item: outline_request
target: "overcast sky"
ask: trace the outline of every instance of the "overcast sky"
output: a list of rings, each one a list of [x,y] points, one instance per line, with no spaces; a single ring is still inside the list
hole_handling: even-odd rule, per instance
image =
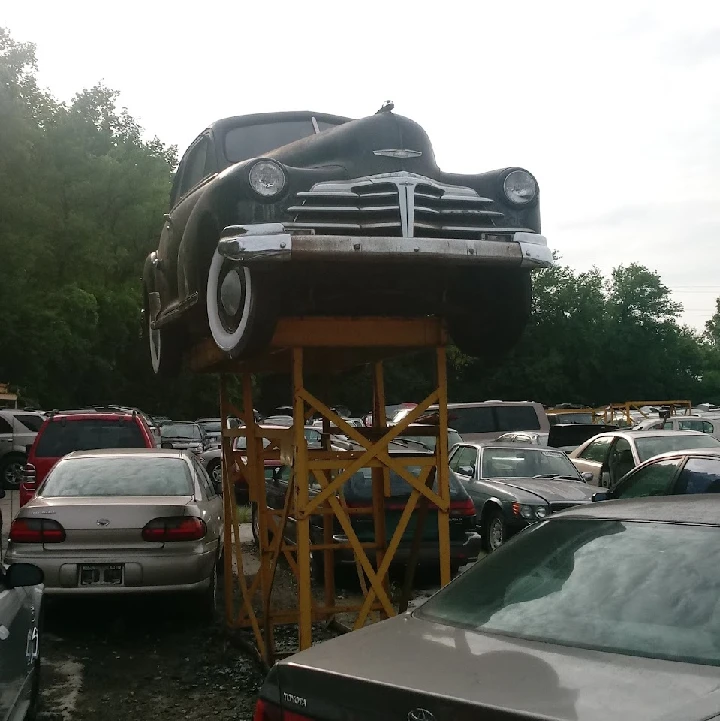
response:
[[[540,180],[544,234],[566,263],[579,270],[596,265],[603,271],[636,261],[656,270],[685,307],[684,321],[700,329],[712,313],[720,282],[720,1],[608,0],[598,3],[540,0],[441,2],[386,0],[290,2],[286,0],[177,2],[127,0],[117,3],[4,0],[0,14],[0,24],[9,27],[15,39],[37,43],[41,82],[63,100],[101,80],[121,92],[120,100],[150,133],[183,149],[213,120],[229,115],[289,109],[308,109],[358,117],[375,112],[386,99],[394,100],[397,112],[415,119],[429,131],[440,167],[450,172],[478,172],[510,165],[526,166]]]

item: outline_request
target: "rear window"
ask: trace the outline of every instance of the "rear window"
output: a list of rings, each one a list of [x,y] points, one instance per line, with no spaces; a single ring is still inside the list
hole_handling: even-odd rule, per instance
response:
[[[45,420],[44,417],[30,414],[16,414],[14,418],[31,431],[37,433]]]
[[[449,421],[453,427],[460,435],[475,433],[500,433],[527,430],[539,430],[541,427],[535,407],[526,405],[518,406],[504,405],[502,406],[482,406],[462,408],[453,408],[449,410]]]
[[[39,436],[35,452],[35,456],[57,458],[74,451],[91,450],[107,448],[142,448],[148,446],[137,421],[122,419],[76,419],[74,420],[57,420],[50,422]]]
[[[43,497],[91,497],[124,496],[180,496],[193,495],[193,484],[187,463],[180,458],[148,457],[103,457],[68,459],[57,464],[47,477],[38,494]]]
[[[351,501],[372,499],[372,468],[362,468],[349,479],[344,488],[344,493],[347,500]],[[391,471],[389,475],[390,487],[390,494],[392,498],[408,498],[413,490],[407,482],[397,474]],[[450,498],[464,497],[465,493],[459,481],[455,480],[451,473],[450,478]],[[413,475],[417,477],[421,471],[420,467],[411,466],[406,469]],[[432,484],[433,491],[438,492],[437,479]]]

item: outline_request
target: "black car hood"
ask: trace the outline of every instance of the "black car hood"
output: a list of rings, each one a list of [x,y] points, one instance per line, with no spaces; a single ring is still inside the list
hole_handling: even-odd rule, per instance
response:
[[[590,502],[593,494],[597,492],[597,488],[580,481],[574,481],[562,479],[528,478],[483,479],[483,482],[492,485],[497,485],[499,490],[507,490],[508,486],[517,491],[524,492],[550,503],[557,502]]]
[[[359,177],[364,175],[401,170],[437,177],[440,172],[437,166],[429,137],[420,125],[405,117],[388,112],[384,112],[356,120],[305,138],[267,153],[266,157],[271,157],[289,166],[301,168],[338,165],[346,169],[349,177]],[[374,151],[409,150],[421,153],[418,157],[398,158],[376,155]]]
[[[720,710],[720,668],[636,657],[499,637],[435,623],[406,614],[320,644],[280,663],[276,668],[282,692],[303,697],[308,705],[301,710],[306,716],[339,719],[407,719],[410,711],[420,708],[430,712],[436,721],[469,721],[473,719],[549,719],[567,721],[607,721],[611,719],[632,719],[636,721],[697,721],[715,716]]]

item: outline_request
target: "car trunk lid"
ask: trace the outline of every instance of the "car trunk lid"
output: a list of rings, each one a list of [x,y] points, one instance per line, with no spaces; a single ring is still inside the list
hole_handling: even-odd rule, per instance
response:
[[[193,496],[176,496],[170,497],[155,496],[147,497],[59,498],[37,498],[28,505],[23,513],[25,517],[50,519],[58,522],[64,528],[66,536],[64,543],[43,545],[46,551],[66,554],[73,551],[89,551],[145,549],[162,548],[164,544],[160,542],[147,542],[142,539],[142,530],[148,522],[156,518],[185,516],[187,512],[187,505],[193,501]]]

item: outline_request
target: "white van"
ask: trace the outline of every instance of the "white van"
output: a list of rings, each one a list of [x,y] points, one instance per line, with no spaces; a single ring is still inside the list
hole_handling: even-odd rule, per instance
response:
[[[448,425],[456,430],[465,442],[474,442],[486,440],[494,440],[501,434],[514,431],[530,431],[549,432],[550,424],[544,408],[540,403],[521,401],[509,401],[492,400],[483,402],[467,403],[448,403]],[[438,405],[428,408],[428,414],[438,410]]]

